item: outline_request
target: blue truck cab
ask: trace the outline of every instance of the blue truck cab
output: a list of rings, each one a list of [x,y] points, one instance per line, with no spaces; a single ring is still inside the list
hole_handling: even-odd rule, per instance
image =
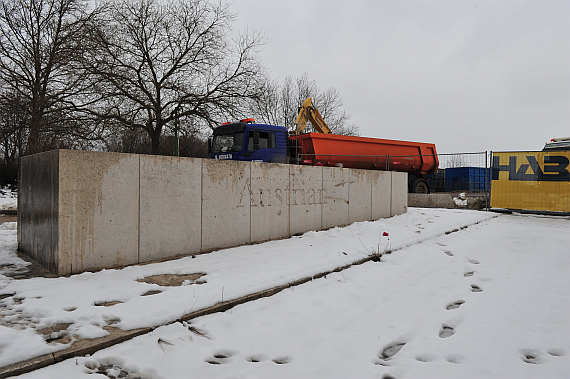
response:
[[[277,163],[287,163],[287,131],[285,127],[262,124],[256,124],[253,119],[245,119],[238,122],[224,124],[214,129],[212,139],[210,145],[210,158],[215,159],[234,160]]]

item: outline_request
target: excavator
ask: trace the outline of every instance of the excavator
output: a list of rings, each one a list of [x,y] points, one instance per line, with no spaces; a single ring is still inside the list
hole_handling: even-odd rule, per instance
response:
[[[296,128],[293,134],[303,134],[305,127],[309,120],[317,132],[327,134],[331,134],[331,130],[325,122],[317,108],[312,105],[312,98],[307,98],[302,104],[295,122]]]

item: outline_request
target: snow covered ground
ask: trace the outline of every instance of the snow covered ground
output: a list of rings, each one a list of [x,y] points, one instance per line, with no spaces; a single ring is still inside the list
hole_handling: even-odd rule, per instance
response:
[[[25,378],[89,378],[91,373],[103,373],[110,377],[171,378],[201,377],[218,378],[446,378],[570,378],[570,276],[570,222],[569,218],[493,214],[474,211],[411,208],[406,215],[317,232],[309,232],[302,236],[149,265],[77,275],[68,278],[15,280],[1,274],[22,269],[25,263],[15,256],[15,231],[12,224],[4,224],[0,234],[0,265],[11,262],[0,274],[0,295],[12,295],[0,300],[0,367],[70,345],[46,342],[35,330],[66,322],[69,340],[105,335],[102,327],[109,324],[124,329],[170,323],[186,313],[229,299],[266,289],[353,262],[377,248],[396,250],[378,262],[370,262],[297,286],[271,297],[240,305],[226,312],[197,318],[188,323],[173,323],[85,358],[76,358],[21,376]],[[150,275],[203,273],[203,285],[189,279],[180,287],[165,287],[136,281]],[[114,301],[120,303],[107,307],[96,305]],[[163,292],[143,297],[150,290]]]
[[[16,210],[17,208],[17,193],[7,188],[3,188],[5,189],[0,189],[0,210]]]

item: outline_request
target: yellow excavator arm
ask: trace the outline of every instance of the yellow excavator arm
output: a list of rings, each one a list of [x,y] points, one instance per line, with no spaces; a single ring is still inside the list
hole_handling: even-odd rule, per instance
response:
[[[312,98],[307,98],[302,104],[299,110],[299,113],[295,122],[296,128],[294,132],[296,134],[300,134],[304,131],[307,121],[310,121],[314,128],[320,133],[330,134],[331,132],[328,126],[323,119],[319,112],[312,104]]]

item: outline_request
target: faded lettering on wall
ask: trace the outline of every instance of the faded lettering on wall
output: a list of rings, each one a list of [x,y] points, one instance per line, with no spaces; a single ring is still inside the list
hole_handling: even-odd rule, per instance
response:
[[[318,189],[290,188],[289,187],[272,189],[266,188],[258,188],[252,189],[250,180],[247,179],[242,190],[238,207],[245,207],[246,205],[255,207],[259,206],[261,207],[280,206],[285,205],[289,206],[304,205],[318,205],[327,204],[326,190],[319,188]],[[248,196],[250,199],[250,204],[247,204]]]

